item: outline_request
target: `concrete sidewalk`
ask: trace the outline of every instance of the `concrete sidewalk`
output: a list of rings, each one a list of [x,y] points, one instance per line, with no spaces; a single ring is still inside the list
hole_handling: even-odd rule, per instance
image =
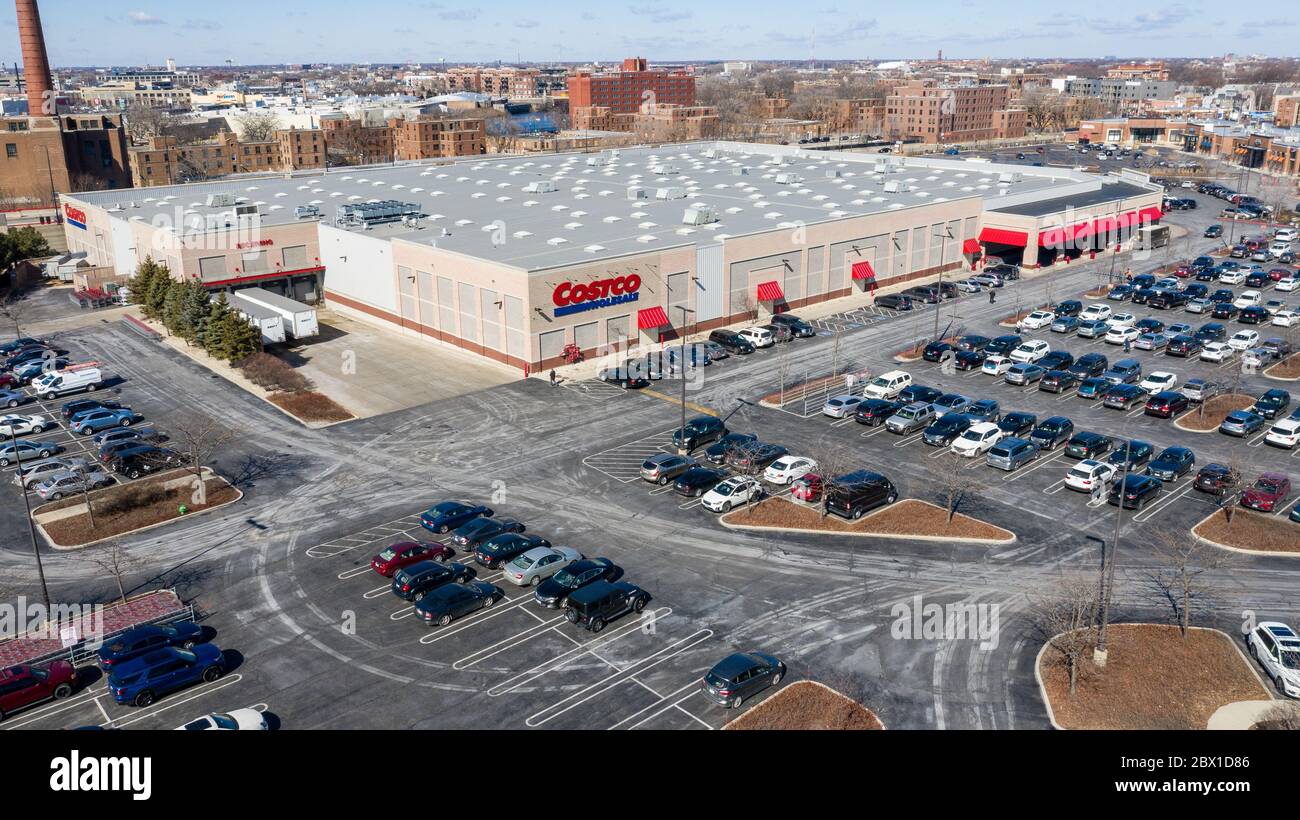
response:
[[[1207,730],[1250,730],[1266,712],[1285,702],[1276,700],[1253,700],[1234,702],[1221,707],[1212,714],[1207,724]]]

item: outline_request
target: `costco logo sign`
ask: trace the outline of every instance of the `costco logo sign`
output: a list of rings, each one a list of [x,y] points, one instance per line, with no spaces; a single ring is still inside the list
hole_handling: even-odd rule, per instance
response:
[[[563,282],[553,291],[554,313],[556,317],[637,301],[642,279],[634,273],[625,276],[621,276],[584,283]]]
[[[86,216],[85,212],[68,204],[64,204],[64,215],[67,222],[72,225],[84,230],[86,229]]]

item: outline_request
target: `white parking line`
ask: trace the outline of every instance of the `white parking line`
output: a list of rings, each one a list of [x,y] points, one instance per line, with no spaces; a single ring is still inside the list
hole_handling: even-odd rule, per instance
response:
[[[168,704],[159,708],[152,708],[128,720],[111,721],[101,725],[120,728],[157,715],[175,707],[236,684],[242,680],[242,675],[237,673],[217,680],[210,684],[204,684],[202,689],[194,688],[183,690],[188,696],[180,699],[164,699],[157,702]]]
[[[465,631],[502,615],[526,605],[533,596],[531,592],[514,598],[503,598],[502,601],[490,607],[483,608],[461,620],[458,625],[441,628],[420,638],[419,643],[424,644],[432,644]]]
[[[661,698],[656,702],[648,705],[608,727],[608,730],[615,730],[646,712],[659,707],[656,711],[627,727],[629,729],[635,729],[663,713],[672,709],[682,702],[699,694],[700,680],[696,679]],[[685,696],[676,697],[685,691]]]
[[[920,439],[923,435],[924,431],[922,431],[906,436],[893,444],[894,447],[902,447]]]
[[[345,580],[362,575],[369,571],[373,570],[368,564],[339,573],[336,577],[340,580]]]
[[[1008,475],[1003,477],[1003,482],[1010,482],[1015,481],[1027,474],[1047,465],[1059,459],[1064,453],[1064,449],[1061,449],[1046,458],[1040,460],[1031,466],[1018,469],[1013,471]]]
[[[1178,499],[1188,494],[1192,488],[1192,483],[1188,482],[1185,486],[1172,493],[1154,505],[1134,515],[1132,521],[1139,523],[1144,523],[1149,521],[1162,511],[1170,506]]]
[[[562,614],[547,620],[543,620],[540,624],[534,625],[511,636],[463,657],[452,663],[452,669],[463,670],[533,639],[552,630],[552,626],[566,617]]]

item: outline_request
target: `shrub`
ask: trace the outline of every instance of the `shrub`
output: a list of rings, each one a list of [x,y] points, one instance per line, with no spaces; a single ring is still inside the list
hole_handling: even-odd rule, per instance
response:
[[[267,390],[292,393],[311,389],[311,382],[282,360],[270,354],[260,352],[242,359],[236,365],[249,379],[259,386]]]
[[[160,483],[152,484],[135,484],[127,485],[96,502],[95,509],[102,514],[113,515],[124,514],[165,500],[168,496],[168,492]]]

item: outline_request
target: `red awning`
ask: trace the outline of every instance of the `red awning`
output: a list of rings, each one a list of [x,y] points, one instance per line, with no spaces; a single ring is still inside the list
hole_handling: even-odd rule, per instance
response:
[[[851,266],[851,277],[853,280],[874,279],[876,274],[868,261],[862,261],[854,262]]]
[[[1155,222],[1160,220],[1163,215],[1163,211],[1157,207],[1148,207],[1140,210],[1137,215],[1139,222]]]
[[[784,295],[780,283],[774,281],[761,283],[757,287],[757,300],[767,302],[784,301]]]
[[[638,327],[643,330],[658,328],[670,324],[668,317],[662,307],[652,307],[638,311]]]
[[[1072,244],[1090,236],[1092,229],[1092,222],[1083,222],[1070,226],[1058,226],[1045,229],[1039,232],[1038,246],[1043,247],[1060,247],[1067,244]]]
[[[981,232],[978,240],[982,243],[992,243],[1023,247],[1027,245],[1028,237],[1027,232],[990,227],[984,227]]]
[[[978,240],[973,238],[969,238],[963,241],[963,255],[980,255],[982,250]]]
[[[1097,234],[1105,234],[1113,232],[1117,228],[1118,224],[1115,218],[1111,217],[1104,217],[1093,221],[1093,232]]]

